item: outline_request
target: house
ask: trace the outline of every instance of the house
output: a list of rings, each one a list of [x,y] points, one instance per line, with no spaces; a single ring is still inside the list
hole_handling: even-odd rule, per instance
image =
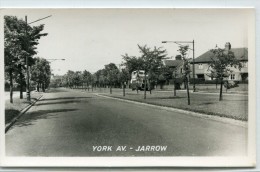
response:
[[[238,68],[230,67],[231,71],[232,71],[230,75],[226,78],[227,80],[240,81],[247,81],[248,79],[248,48],[231,48],[231,45],[228,41],[225,45],[225,50],[229,50],[233,52],[236,59],[239,60],[242,65],[242,68],[239,70]],[[195,59],[194,58],[195,78],[196,78],[204,80],[210,80],[215,79],[211,77],[211,73],[209,69],[209,65],[212,60],[211,58],[213,57],[213,53],[209,50]],[[194,62],[191,62],[191,66],[193,63]],[[191,76],[193,76],[192,73]]]
[[[163,64],[166,66],[173,69],[172,78],[174,78],[169,81],[169,84],[173,84],[175,81],[176,87],[176,89],[180,89],[181,86],[183,82],[183,62],[184,62],[181,57],[181,55],[176,55],[175,58],[175,60],[165,60],[164,59]]]
[[[175,58],[175,60],[165,60],[164,59],[163,64],[168,67],[173,69],[174,71],[173,75],[177,77],[180,75],[181,75],[183,71],[182,72],[183,68],[183,61],[180,55],[176,55]],[[178,76],[176,76],[177,74]]]

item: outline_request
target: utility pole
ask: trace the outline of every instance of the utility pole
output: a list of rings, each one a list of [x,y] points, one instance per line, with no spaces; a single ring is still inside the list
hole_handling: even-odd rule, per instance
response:
[[[28,53],[26,56],[26,91],[27,101],[31,101],[30,92],[29,77],[30,79],[29,72],[28,57]],[[25,32],[26,36],[25,34],[26,38],[26,52],[28,49],[28,41],[29,41],[28,39],[27,26],[28,28],[27,23],[27,16],[25,16],[25,20],[26,24]]]
[[[195,46],[194,48],[195,44],[194,40],[192,41],[193,47],[193,66],[192,64],[193,72],[192,70],[193,76],[193,92],[197,91],[196,90],[195,85],[195,63],[194,65],[195,61],[195,58],[194,60],[195,54]]]
[[[27,101],[31,101],[30,90],[30,76],[29,69],[28,54],[26,56],[26,93]],[[28,25],[39,21],[47,18],[51,17],[51,15],[43,18],[41,18],[39,19],[29,23],[27,21],[27,16],[25,16],[25,20],[26,24],[25,29],[26,45],[26,51],[28,51],[29,42],[28,35]]]

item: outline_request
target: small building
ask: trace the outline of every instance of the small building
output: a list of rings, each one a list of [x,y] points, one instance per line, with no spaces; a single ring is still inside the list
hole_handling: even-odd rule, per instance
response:
[[[164,59],[163,64],[168,67],[173,69],[174,71],[173,76],[178,75],[182,74],[183,70],[183,61],[181,57],[181,55],[176,55],[175,58],[175,60],[165,60]],[[175,76],[177,77],[179,76]]]
[[[231,45],[228,41],[225,45],[225,50],[229,50],[233,52],[236,59],[239,60],[242,65],[242,68],[239,70],[238,68],[230,67],[231,71],[232,71],[228,78],[226,78],[227,80],[240,81],[244,81],[248,80],[248,48],[231,48]],[[204,80],[212,80],[215,79],[211,77],[211,73],[209,69],[209,66],[212,60],[213,54],[210,50],[206,52],[198,57],[194,59],[195,77],[196,78]],[[191,65],[193,64],[191,61]],[[191,76],[193,76],[192,74],[191,72]]]

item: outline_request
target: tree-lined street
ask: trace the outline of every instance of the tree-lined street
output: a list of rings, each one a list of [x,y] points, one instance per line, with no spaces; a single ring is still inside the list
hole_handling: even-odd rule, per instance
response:
[[[175,10],[134,10],[112,10],[102,9],[92,10],[82,9],[79,13],[72,10],[54,10],[46,11],[28,13],[28,22],[26,11],[18,13],[10,13],[4,16],[4,22],[5,106],[5,150],[7,156],[56,156],[68,157],[109,156],[247,156],[248,144],[248,125],[249,113],[248,108],[254,104],[249,104],[248,89],[249,70],[248,61],[248,44],[245,40],[249,40],[242,32],[249,29],[244,26],[249,18],[244,14],[237,18],[236,29],[241,30],[234,33],[233,29],[227,28],[222,34],[216,28],[224,23],[230,25],[238,13],[226,11],[230,18],[209,21],[207,16],[193,9],[188,20]],[[204,12],[217,18],[219,11],[213,10]],[[222,36],[212,37],[212,33],[218,33]],[[172,42],[174,46],[167,47],[167,42]],[[203,32],[199,33],[204,22]],[[170,39],[179,41],[161,41]],[[198,17],[201,22],[194,22]]]
[[[140,156],[147,155],[184,156],[208,156],[245,155],[247,148],[247,128],[223,122],[201,118],[182,113],[163,110],[146,106],[114,100],[107,98],[98,97],[93,94],[84,91],[65,89],[61,89],[51,90],[26,113],[17,122],[6,134],[6,152],[8,156],[129,156],[133,155]],[[136,148],[143,145],[154,145],[167,146],[167,151],[141,151],[127,150],[126,152],[114,151],[105,151],[97,152],[93,151],[93,146],[113,146],[113,149],[118,146],[124,146]]]

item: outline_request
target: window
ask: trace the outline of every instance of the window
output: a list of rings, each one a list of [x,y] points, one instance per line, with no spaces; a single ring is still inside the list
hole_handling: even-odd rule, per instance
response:
[[[235,78],[235,74],[231,74],[230,77],[231,80],[234,80]]]
[[[199,64],[198,68],[201,69],[203,69],[203,64]]]
[[[205,78],[204,74],[197,74],[197,78],[200,79],[205,79]]]

